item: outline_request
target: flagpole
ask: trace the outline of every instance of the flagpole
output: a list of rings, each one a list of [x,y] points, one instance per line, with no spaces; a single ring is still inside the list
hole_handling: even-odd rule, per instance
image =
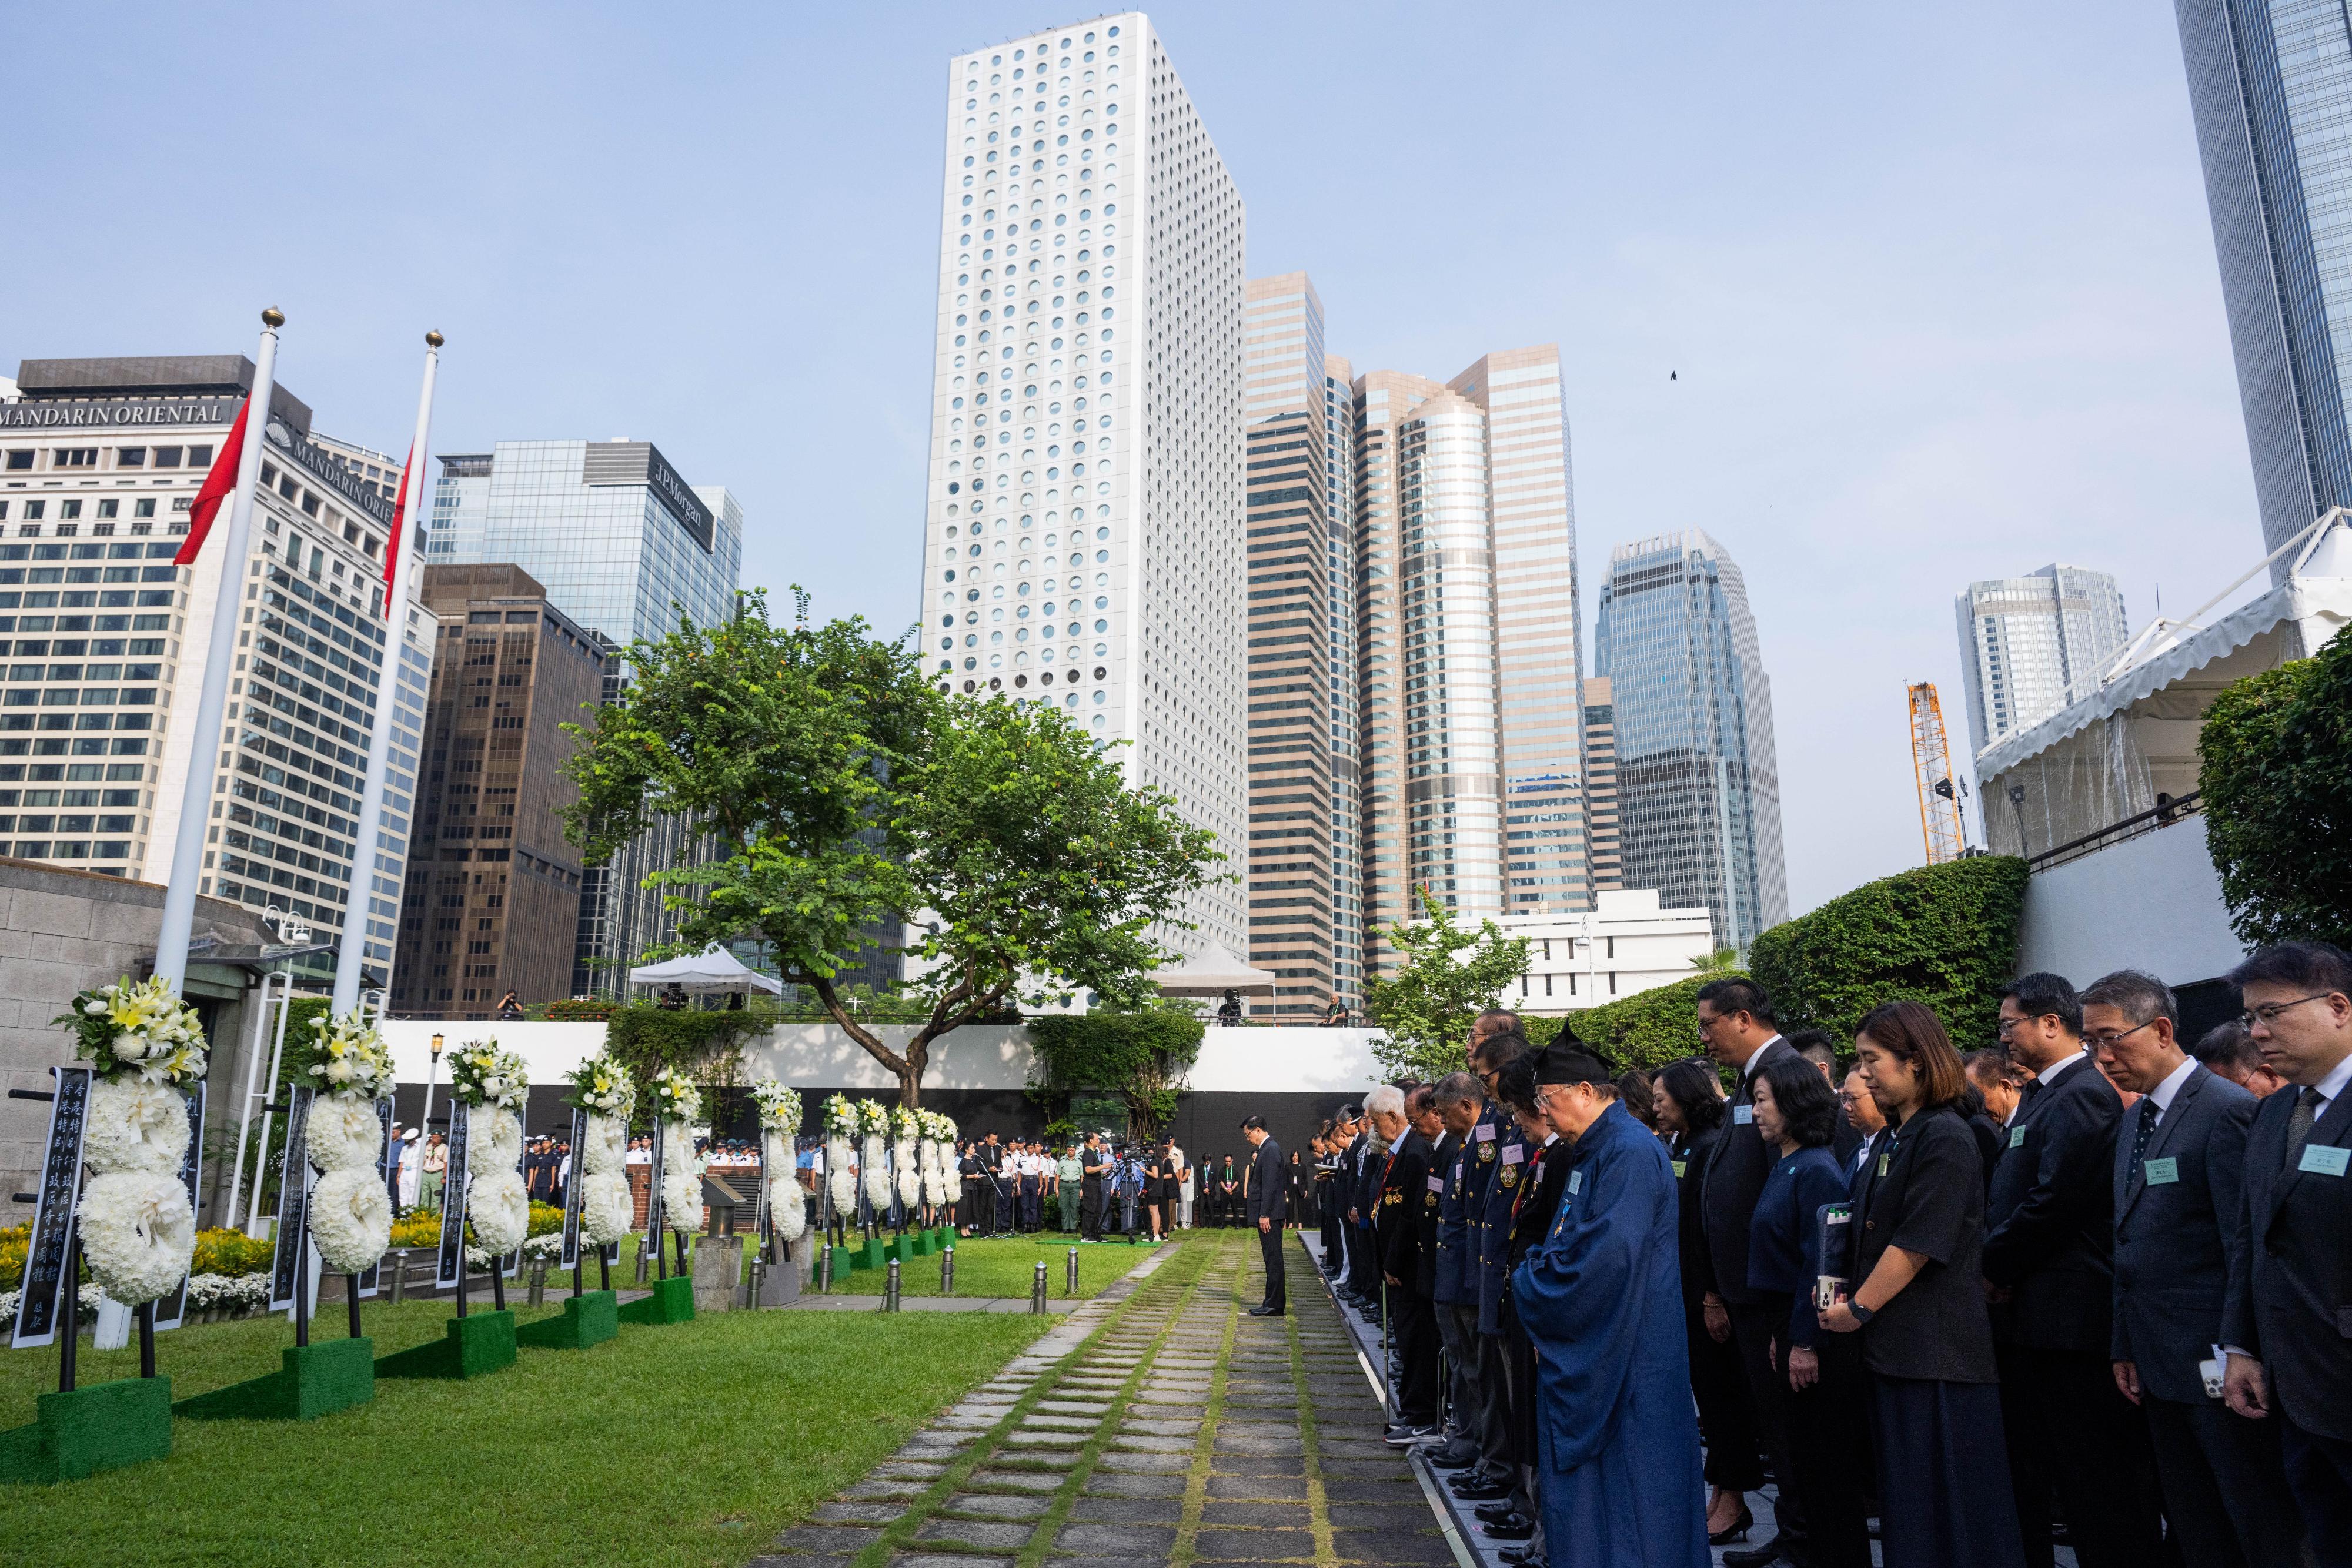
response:
[[[184,980],[216,768],[227,686],[233,664],[254,502],[273,393],[278,330],[286,319],[278,309],[265,308],[253,385],[247,404],[247,437],[241,449],[202,687],[194,724],[171,869],[157,943],[155,971],[177,995]],[[257,428],[250,421],[256,413],[264,423]]]
[[[432,407],[442,334],[428,331],[420,401],[404,490],[406,514],[395,539],[387,607],[388,639],[372,727],[352,863],[351,898],[346,909],[332,996],[332,1011],[339,1016],[353,1011],[359,1002],[390,760],[395,700],[404,638],[404,609],[409,600],[421,524]],[[396,927],[398,892],[394,892],[395,913],[386,923]],[[387,956],[385,982],[388,988],[390,961]]]

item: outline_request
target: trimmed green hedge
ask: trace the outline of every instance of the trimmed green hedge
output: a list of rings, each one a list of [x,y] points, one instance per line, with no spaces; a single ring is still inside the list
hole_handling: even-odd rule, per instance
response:
[[[1034,1063],[1030,1093],[1057,1113],[1066,1113],[1070,1093],[1089,1089],[1118,1093],[1127,1106],[1130,1137],[1152,1137],[1175,1112],[1179,1083],[1197,1058],[1205,1030],[1204,1020],[1185,1011],[1169,1009],[1142,1012],[1050,1015],[1026,1020]]]
[[[1595,1047],[1604,1059],[1621,1068],[1656,1069],[1703,1051],[1696,1030],[1696,994],[1701,986],[1726,975],[1711,973],[1641,992],[1595,1009],[1571,1009],[1565,1019],[1524,1017],[1522,1029],[1533,1044],[1543,1046],[1559,1035],[1564,1023],[1572,1027],[1578,1038]]]
[[[606,1020],[608,1051],[628,1069],[639,1089],[640,1115],[649,1102],[648,1087],[662,1068],[685,1069],[700,1082],[731,1082],[743,1042],[770,1021],[762,1015],[742,1010],[671,1010],[644,1004],[615,1009]]]
[[[1748,971],[1775,1004],[1782,1030],[1818,1027],[1830,1032],[1843,1052],[1866,1012],[1881,1002],[1916,999],[1935,1010],[1961,1051],[1994,1042],[2000,988],[2012,977],[2028,868],[2016,857],[1979,856],[1911,870],[1865,884],[1759,936],[1750,947]]]
[[[2200,735],[2200,789],[2209,847],[2236,935],[2250,946],[2315,939],[2352,946],[2352,631],[2339,632],[2317,654],[2240,681],[2224,691],[2209,709]]]

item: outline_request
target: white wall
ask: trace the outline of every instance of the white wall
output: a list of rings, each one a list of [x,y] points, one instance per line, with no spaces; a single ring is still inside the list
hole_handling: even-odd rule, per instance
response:
[[[2231,930],[2218,877],[2208,852],[2204,817],[2193,816],[2030,877],[2019,939],[2019,972],[2046,971],[2063,975],[2079,987],[2122,967],[2144,968],[2174,986],[2216,978],[2238,964],[2247,951]]]
[[[603,1023],[537,1022],[405,1019],[387,1020],[380,1027],[394,1057],[395,1082],[424,1085],[431,1063],[430,1040],[436,1032],[444,1037],[445,1058],[434,1080],[445,1087],[449,1082],[446,1053],[464,1044],[493,1039],[502,1047],[520,1053],[527,1065],[529,1081],[533,1085],[557,1084],[573,1066],[602,1049],[606,1030]]]

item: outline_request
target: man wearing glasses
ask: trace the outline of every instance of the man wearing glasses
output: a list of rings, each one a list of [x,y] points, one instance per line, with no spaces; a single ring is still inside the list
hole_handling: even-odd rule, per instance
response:
[[[2352,957],[2324,943],[2290,943],[2259,950],[2228,977],[2240,988],[2247,1027],[2285,1087],[2261,1103],[2249,1137],[2245,1166],[2246,1239],[2237,1251],[2221,1332],[2227,1358],[2224,1397],[2232,1412],[2252,1419],[2277,1418],[2286,1469],[2318,1563],[2352,1563]]]

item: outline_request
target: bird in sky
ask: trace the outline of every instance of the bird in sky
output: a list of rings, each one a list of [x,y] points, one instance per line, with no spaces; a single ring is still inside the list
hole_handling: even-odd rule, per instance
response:
[[[1674,371],[1670,371],[1670,381],[1678,381],[1678,372]]]

